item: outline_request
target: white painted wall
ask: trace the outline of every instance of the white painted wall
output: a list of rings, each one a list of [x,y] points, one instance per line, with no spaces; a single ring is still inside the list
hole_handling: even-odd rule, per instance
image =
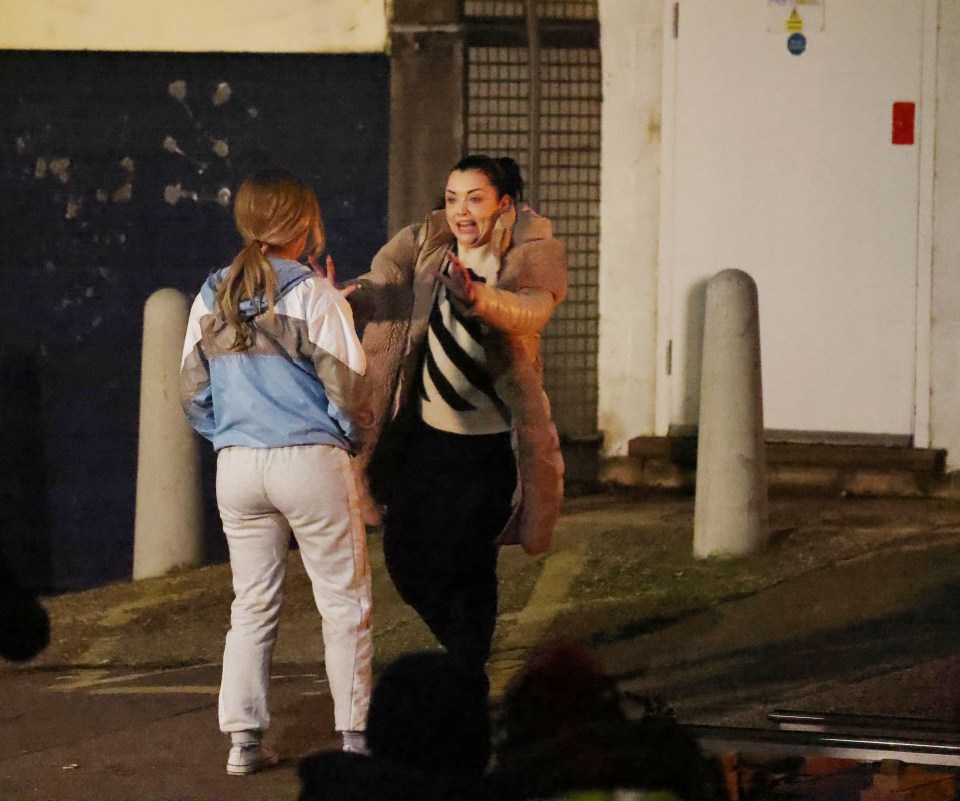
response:
[[[939,43],[937,57],[937,111],[935,125],[935,168],[933,210],[932,322],[930,363],[931,385],[931,438],[933,446],[948,449],[948,469],[960,469],[960,135],[960,4],[952,0],[940,0]]]
[[[662,62],[674,58],[669,28],[673,0],[638,0],[629,4],[615,0],[600,0],[601,33],[604,85],[600,268],[599,428],[605,435],[605,455],[623,454],[631,437],[656,434],[656,395],[665,389],[656,382],[657,295],[670,287],[657,251],[659,220],[671,213],[668,182],[662,177],[672,162],[670,119],[662,120],[663,145],[650,139],[650,122],[660,119],[661,106],[671,87],[661,85]],[[924,311],[923,297],[930,295],[930,340],[919,339],[918,362],[929,361],[929,444],[948,450],[948,468],[960,469],[960,139],[955,133],[960,129],[960,5],[953,0],[939,0],[937,50],[935,57],[925,54],[924,69],[936,68],[936,105],[934,113],[919,116],[918,125],[935,126],[933,208],[921,206],[921,214],[932,214],[933,220],[920,220],[921,234],[927,225],[933,260],[930,287],[919,286],[918,311]],[[918,445],[926,445],[924,426],[918,426]]]
[[[599,309],[598,400],[599,430],[604,433],[604,454],[624,455],[630,437],[653,432],[656,382],[656,324],[658,281],[657,257],[659,220],[661,140],[661,58],[663,33],[661,0],[599,0],[603,79]]]
[[[60,0],[7,0],[2,5],[4,21],[0,25],[0,49],[202,52],[268,52],[277,53],[310,52],[340,53],[353,52],[385,52],[387,39],[386,0],[175,0],[154,3],[147,0],[86,0],[77,3]]]

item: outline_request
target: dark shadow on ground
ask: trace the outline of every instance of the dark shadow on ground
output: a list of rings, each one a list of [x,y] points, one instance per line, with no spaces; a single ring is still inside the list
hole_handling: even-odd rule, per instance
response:
[[[923,682],[914,686],[905,674],[896,688],[889,682],[866,700],[876,708],[845,710],[878,714],[912,714],[960,721],[960,576],[944,576],[938,584],[926,577],[922,590],[885,613],[873,611],[866,579],[870,573],[868,560],[847,569],[831,568],[837,584],[834,593],[803,594],[802,581],[796,583],[794,620],[809,609],[810,625],[805,632],[783,637],[769,627],[769,617],[751,631],[751,615],[763,606],[767,590],[714,609],[667,618],[651,618],[623,626],[615,632],[622,637],[638,639],[631,647],[651,654],[644,664],[617,674],[617,681],[671,702],[684,702],[688,719],[724,713],[734,706],[771,703],[804,687],[851,684],[927,666]],[[942,549],[935,553],[903,554],[899,562],[903,570],[951,570],[958,557],[955,549]],[[729,630],[729,647],[718,646],[715,639],[703,649],[703,656],[689,656],[692,649],[681,644],[685,624],[694,632]],[[879,598],[889,589],[880,570],[873,590]],[[782,605],[783,594],[769,603]],[[827,622],[832,614],[839,619],[834,625]]]

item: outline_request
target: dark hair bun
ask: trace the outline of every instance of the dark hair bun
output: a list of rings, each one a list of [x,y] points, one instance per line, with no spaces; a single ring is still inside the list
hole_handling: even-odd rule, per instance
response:
[[[503,171],[504,175],[504,189],[503,194],[507,194],[516,199],[521,199],[523,195],[524,182],[519,165],[512,157],[501,157],[496,160]]]

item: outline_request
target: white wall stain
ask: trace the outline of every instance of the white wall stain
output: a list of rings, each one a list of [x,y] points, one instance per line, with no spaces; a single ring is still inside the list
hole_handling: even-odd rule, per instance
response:
[[[232,96],[232,88],[228,82],[220,82],[213,93],[212,100],[215,106],[221,106],[229,102]]]
[[[187,85],[185,80],[174,80],[168,86],[168,91],[170,95],[179,101],[183,101],[187,95]]]
[[[182,188],[179,184],[170,184],[165,187],[164,192],[164,201],[171,205],[176,205],[181,198]]]
[[[128,182],[114,190],[111,196],[112,201],[116,203],[126,203],[131,201],[133,197],[133,184]]]
[[[162,144],[164,150],[170,153],[180,155],[185,155],[182,150],[181,150],[177,141],[174,137],[168,134],[165,137]]]
[[[49,165],[49,170],[62,184],[67,184],[71,177],[71,161],[69,157],[61,157],[50,160]]]

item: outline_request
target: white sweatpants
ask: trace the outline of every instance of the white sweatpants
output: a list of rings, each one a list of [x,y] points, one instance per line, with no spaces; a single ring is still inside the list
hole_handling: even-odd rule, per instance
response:
[[[217,470],[217,501],[229,548],[235,598],[231,610],[231,626],[226,638],[219,702],[220,729],[225,732],[265,730],[269,727],[268,690],[273,647],[276,639],[291,529],[297,540],[305,569],[312,583],[316,605],[321,615],[326,670],[334,706],[335,728],[340,731],[365,729],[372,682],[371,585],[364,527],[355,480],[346,451],[326,444],[265,449],[230,447],[219,452]]]

